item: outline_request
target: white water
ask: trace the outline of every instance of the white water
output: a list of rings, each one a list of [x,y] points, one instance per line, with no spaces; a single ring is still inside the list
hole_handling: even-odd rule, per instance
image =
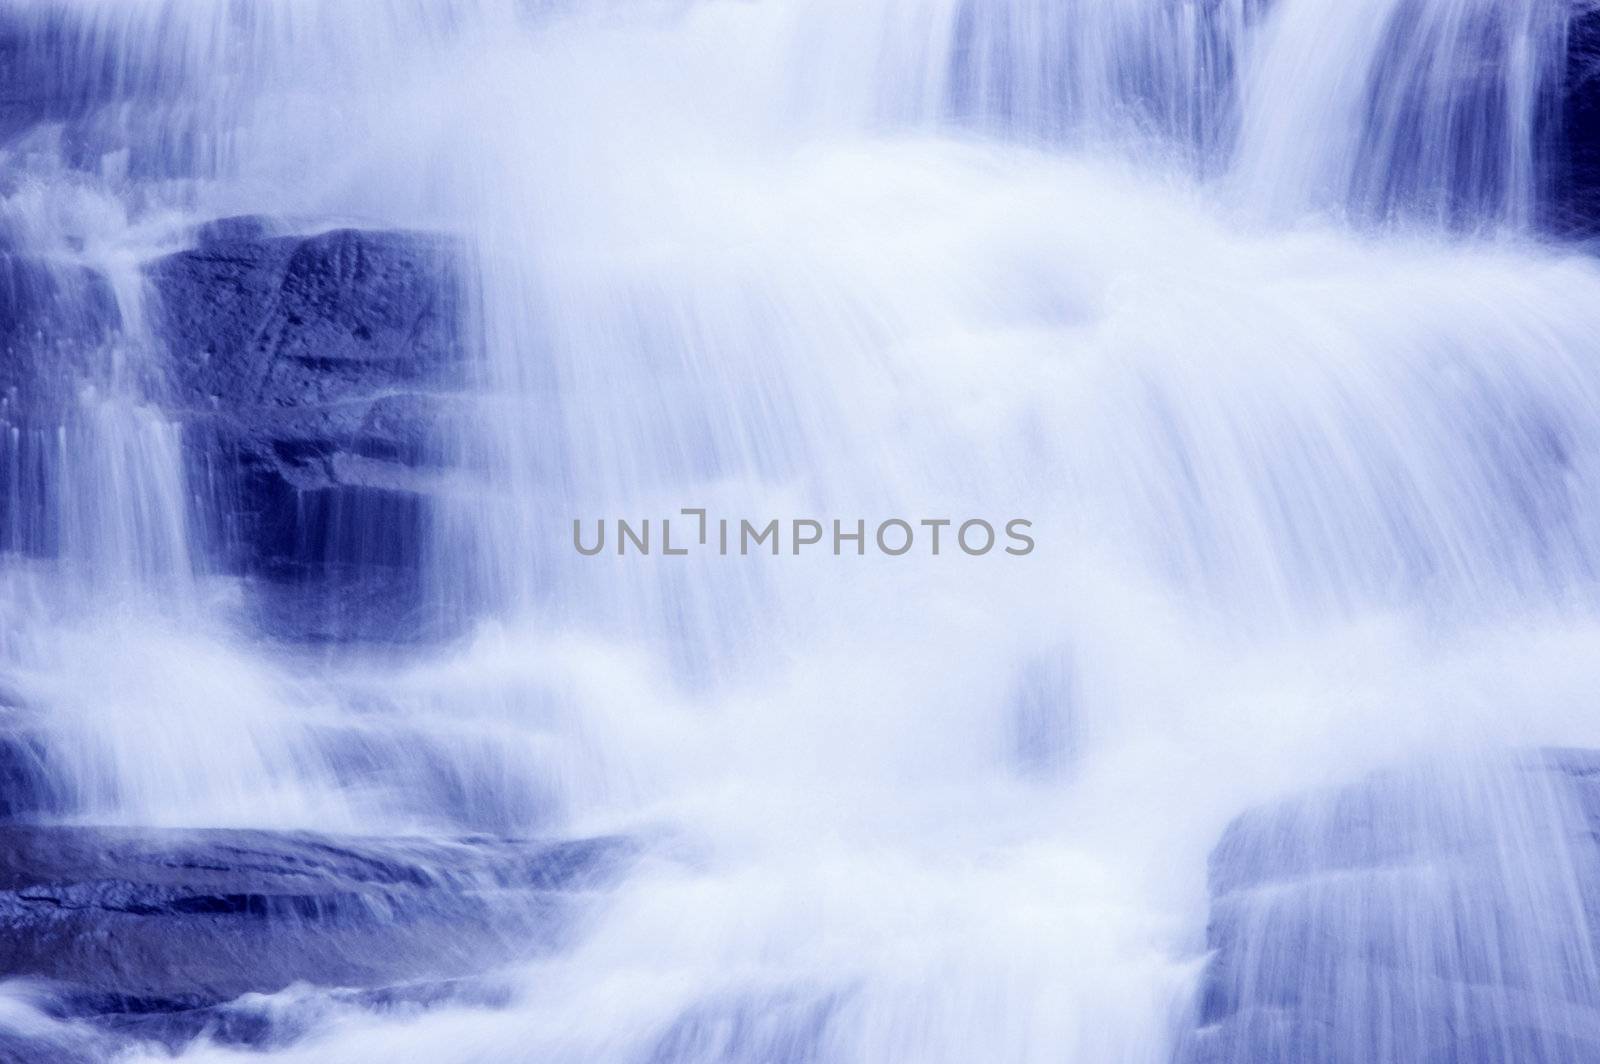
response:
[[[880,0],[378,4],[30,0],[23,8],[74,10],[90,27],[64,69],[120,72],[99,119],[141,144],[192,144],[138,179],[112,151],[94,179],[50,173],[45,143],[8,207],[79,238],[67,253],[109,269],[170,248],[185,222],[244,211],[448,230],[469,241],[479,281],[469,326],[486,381],[464,450],[490,460],[440,496],[437,607],[477,618],[470,636],[397,662],[352,650],[331,662],[263,644],[222,622],[238,589],[193,563],[176,442],[134,380],[82,400],[81,440],[60,463],[64,561],[7,566],[6,682],[82,760],[69,767],[93,821],[387,831],[631,832],[661,845],[597,906],[578,946],[517,973],[512,1006],[379,1019],[335,1012],[291,1060],[1166,1061],[1202,964],[1206,855],[1229,819],[1253,803],[1425,755],[1465,757],[1531,743],[1597,744],[1600,403],[1600,266],[1536,239],[1548,94],[1561,68],[1561,6],[1491,0]],[[690,505],[735,518],[1031,518],[1038,550],[1012,556],[581,558],[571,547],[571,519],[661,517]],[[441,759],[479,794],[466,825],[418,801],[406,772],[353,788],[328,767],[327,735]],[[141,338],[133,294],[121,300],[130,344]],[[87,194],[110,218],[56,209]],[[71,598],[55,585],[88,575],[94,591]]]

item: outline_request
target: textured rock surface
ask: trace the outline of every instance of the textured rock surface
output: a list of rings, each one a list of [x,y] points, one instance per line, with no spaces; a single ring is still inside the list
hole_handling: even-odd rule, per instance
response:
[[[1196,1027],[1178,1053],[1183,1064],[1386,1064],[1499,1064],[1600,1059],[1600,975],[1594,964],[1600,900],[1600,855],[1593,832],[1600,821],[1600,755],[1564,751],[1482,771],[1392,773],[1340,790],[1252,812],[1236,820],[1212,855],[1210,959],[1197,1008]]]
[[[628,851],[620,840],[602,839],[546,844],[479,838],[443,842],[405,839],[337,839],[309,834],[235,830],[175,831],[8,825],[0,828],[0,966],[6,977],[39,980],[38,1000],[48,1014],[85,1022],[97,1032],[179,1045],[204,1031],[215,1040],[262,1044],[294,1037],[293,1016],[233,1001],[242,994],[279,992],[295,983],[342,988],[347,1003],[374,1008],[405,1000],[416,1004],[489,992],[468,978],[498,963],[537,953],[559,943],[573,898],[603,883]]]
[[[373,588],[349,586],[347,578],[379,583],[391,616],[405,611],[428,519],[428,494],[441,468],[438,430],[464,369],[458,334],[456,248],[446,239],[425,234],[342,229],[311,236],[270,236],[247,218],[208,226],[198,246],[150,265],[158,333],[169,347],[172,403],[186,421],[193,483],[207,486],[218,525],[213,536],[227,568],[327,590],[329,599],[370,599]]]

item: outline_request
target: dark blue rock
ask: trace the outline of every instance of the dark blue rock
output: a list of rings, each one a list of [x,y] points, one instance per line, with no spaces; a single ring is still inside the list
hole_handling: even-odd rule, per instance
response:
[[[1560,117],[1560,134],[1551,176],[1554,184],[1546,225],[1558,232],[1587,236],[1600,231],[1600,10],[1586,10],[1576,6],[1568,28],[1566,65]]]
[[[340,1000],[379,1009],[493,995],[493,986],[476,978],[491,967],[559,947],[569,928],[565,915],[575,897],[606,884],[631,850],[621,839],[597,839],[550,843],[479,837],[456,840],[334,838],[304,833],[223,830],[179,831],[12,825],[0,829],[0,977],[42,980],[45,1010],[60,1019],[86,1022],[116,1046],[143,1039],[176,1048],[204,1032],[215,1040],[257,1045],[282,1044],[302,1033],[293,1017],[235,1001],[243,994],[277,992],[295,982],[336,989]]]
[[[347,636],[354,618],[389,625],[419,609],[421,554],[429,541],[430,495],[443,468],[441,431],[465,372],[459,325],[459,254],[452,241],[427,234],[343,229],[312,236],[269,236],[260,221],[234,218],[206,225],[195,248],[159,260],[147,270],[157,298],[156,325],[170,352],[169,380],[173,407],[186,419],[192,483],[205,487],[218,565],[294,588],[292,613],[306,621],[306,635]],[[343,603],[385,601],[381,610],[343,611]]]
[[[72,797],[60,776],[53,768],[47,743],[39,732],[23,723],[7,720],[8,730],[0,734],[0,823],[73,812]],[[16,709],[0,708],[0,717],[20,717]]]

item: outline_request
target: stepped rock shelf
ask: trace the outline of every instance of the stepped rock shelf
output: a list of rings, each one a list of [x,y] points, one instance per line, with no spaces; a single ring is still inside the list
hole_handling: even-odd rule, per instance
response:
[[[103,1059],[118,1047],[138,1041],[178,1048],[202,1037],[214,1043],[266,1046],[290,1043],[326,1004],[264,999],[300,984],[340,989],[338,1000],[369,1010],[419,1008],[443,1002],[494,1004],[500,994],[493,982],[475,978],[494,965],[530,958],[559,945],[586,896],[614,876],[630,849],[618,838],[547,843],[476,837],[451,841],[330,837],[301,832],[132,829],[9,824],[0,826],[0,971],[40,1017],[0,1036],[0,1060],[12,1064],[65,1064]]]
[[[1174,1064],[1353,1064],[1374,1059],[1466,1064],[1592,1059],[1600,1049],[1600,1018],[1575,999],[1584,973],[1540,967],[1541,945],[1564,942],[1569,963],[1594,965],[1600,901],[1600,751],[1559,750],[1478,768],[1395,771],[1250,811],[1231,823],[1212,855],[1209,960]],[[0,1059],[10,1064],[94,1061],[131,1040],[179,1048],[197,1039],[260,1047],[291,1045],[330,1004],[262,997],[302,984],[336,989],[333,1001],[357,1010],[416,1010],[443,1003],[495,1006],[505,994],[490,969],[560,947],[586,903],[624,871],[637,847],[616,837],[541,843],[479,836],[453,840],[333,837],[301,832],[161,830],[0,824],[0,968],[45,1017],[0,1039]],[[789,1022],[767,1014],[760,1022],[777,1060],[804,1059],[835,1002],[796,1002]],[[707,1037],[686,1019],[676,1038]],[[713,1029],[738,1015],[697,1019]]]

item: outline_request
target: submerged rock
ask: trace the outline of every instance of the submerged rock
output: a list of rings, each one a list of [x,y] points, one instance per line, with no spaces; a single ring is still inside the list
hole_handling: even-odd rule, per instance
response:
[[[18,427],[58,425],[76,389],[93,380],[95,365],[91,353],[110,339],[120,327],[120,313],[107,280],[88,267],[45,261],[38,257],[6,251],[0,245],[0,423]]]
[[[33,979],[35,1005],[50,1016],[87,1025],[113,1047],[134,1039],[178,1047],[202,1033],[217,1041],[262,1045],[288,1041],[299,1033],[293,1009],[267,1008],[240,995],[277,993],[297,984],[337,989],[331,1000],[355,1007],[386,1008],[492,995],[492,985],[474,978],[493,966],[555,948],[566,932],[569,907],[586,891],[604,884],[630,850],[626,842],[610,838],[550,843],[477,838],[448,841],[330,837],[311,834],[237,830],[174,831],[0,825],[0,972],[8,979]]]
[[[68,442],[63,428],[94,388],[105,385],[111,359],[105,356],[121,326],[121,315],[109,282],[89,267],[6,250],[5,226],[0,223],[0,550],[44,557],[54,556],[60,547],[61,459]]]
[[[1233,822],[1211,857],[1210,959],[1196,1007],[1195,1026],[1178,1051],[1179,1064],[1500,1064],[1600,1059],[1600,938],[1600,854],[1592,827],[1600,815],[1600,755],[1554,752],[1511,765],[1468,770],[1391,772],[1350,787],[1253,811]]]

